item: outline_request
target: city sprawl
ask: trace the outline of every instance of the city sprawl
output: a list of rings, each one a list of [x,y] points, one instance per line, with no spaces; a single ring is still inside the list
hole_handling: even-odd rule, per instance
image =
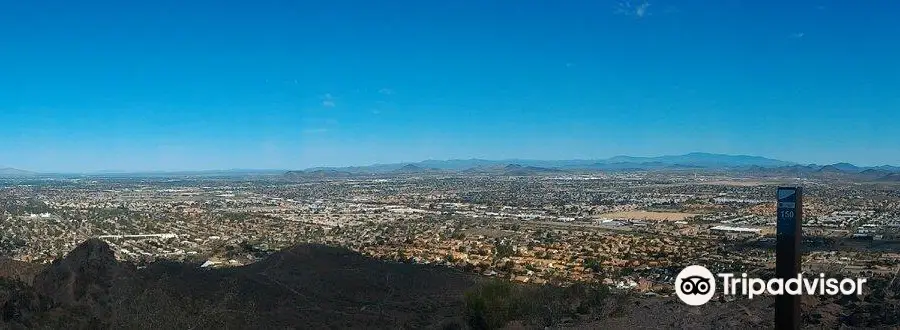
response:
[[[0,182],[0,254],[24,261],[46,263],[60,257],[88,238],[101,238],[113,247],[118,258],[141,266],[158,259],[197,263],[198,267],[234,267],[254,262],[279,249],[305,242],[345,247],[381,259],[399,262],[445,265],[466,272],[536,284],[602,283],[611,287],[649,294],[670,295],[675,274],[687,265],[702,264],[714,272],[744,272],[768,277],[774,267],[775,187],[798,183],[806,188],[803,271],[862,275],[891,288],[900,266],[900,222],[900,191],[896,186],[817,180],[736,177],[723,174],[638,172],[521,176],[459,175],[385,175],[344,178],[300,178],[278,175],[251,177],[133,177],[92,177],[9,179]]]

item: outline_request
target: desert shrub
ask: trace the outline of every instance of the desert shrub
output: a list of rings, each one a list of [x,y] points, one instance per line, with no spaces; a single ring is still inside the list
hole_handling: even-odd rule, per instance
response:
[[[466,316],[469,326],[474,329],[494,329],[501,328],[511,321],[515,320],[534,325],[547,327],[556,325],[565,319],[576,319],[582,316],[599,316],[610,295],[609,290],[604,286],[577,284],[567,287],[526,285],[515,284],[501,280],[492,280],[481,283],[466,293]]]
[[[501,281],[489,281],[465,293],[466,313],[467,321],[471,328],[476,329],[496,329],[505,326],[510,320],[514,313],[513,294],[513,288],[512,283]]]

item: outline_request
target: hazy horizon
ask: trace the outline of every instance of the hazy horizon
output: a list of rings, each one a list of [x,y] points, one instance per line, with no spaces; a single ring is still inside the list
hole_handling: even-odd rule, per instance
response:
[[[426,162],[466,161],[477,160],[495,162],[508,162],[513,163],[517,161],[526,162],[532,161],[543,162],[566,161],[601,161],[619,157],[653,158],[658,157],[674,157],[692,154],[709,154],[717,156],[750,157],[758,157],[802,165],[830,165],[840,163],[848,163],[862,167],[892,166],[900,168],[900,164],[864,164],[842,161],[823,163],[796,161],[774,158],[761,155],[711,153],[698,151],[681,154],[646,155],[616,155],[608,157],[580,158],[543,159],[518,157],[508,158],[492,158],[472,157],[466,158],[428,159],[408,160],[389,162],[352,164],[344,165],[321,165],[301,167],[269,168],[240,167],[226,166],[215,168],[186,168],[164,169],[140,169],[136,170],[118,169],[97,169],[82,171],[63,170],[53,171],[38,171],[30,169],[0,165],[0,169],[12,169],[45,174],[81,174],[122,173],[185,172],[245,171],[281,171],[304,170],[322,168],[339,168],[362,167],[403,164],[415,164]]]
[[[793,162],[825,164],[848,162],[863,166],[899,165],[900,123],[900,43],[885,42],[900,37],[900,25],[894,24],[899,2],[858,3],[835,1],[772,2],[768,1],[688,2],[684,1],[490,2],[273,2],[165,1],[143,2],[11,1],[0,13],[0,47],[14,51],[0,52],[0,166],[40,172],[143,171],[202,170],[228,168],[301,168],[392,163],[430,159],[593,159],[624,155],[669,155],[695,152],[760,155]]]
[[[224,165],[209,167],[185,167],[120,169],[114,168],[92,168],[80,170],[61,168],[55,168],[47,170],[13,166],[5,163],[0,163],[0,169],[13,169],[39,173],[55,173],[66,174],[114,172],[123,173],[158,172],[183,172],[206,171],[255,170],[263,171],[276,170],[303,170],[317,168],[331,168],[362,167],[393,164],[417,163],[431,161],[458,161],[463,160],[510,161],[562,161],[585,160],[604,160],[616,157],[655,157],[678,156],[697,153],[730,156],[738,156],[759,157],[804,165],[828,165],[840,163],[848,163],[862,167],[893,166],[900,167],[900,163],[862,163],[838,159],[834,161],[819,162],[778,158],[764,155],[729,153],[716,153],[701,151],[691,151],[677,154],[617,154],[608,156],[596,157],[543,158],[527,157],[463,157],[408,159],[404,159],[375,162],[366,162],[331,164],[326,163],[301,166],[271,167],[237,166]]]

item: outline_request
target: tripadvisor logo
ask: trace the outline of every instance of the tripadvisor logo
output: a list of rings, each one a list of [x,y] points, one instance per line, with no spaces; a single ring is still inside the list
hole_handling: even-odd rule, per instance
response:
[[[675,291],[678,297],[688,305],[697,306],[702,305],[709,301],[715,293],[715,280],[712,273],[703,266],[693,265],[682,270],[677,276],[675,282]]]
[[[677,276],[675,282],[675,291],[677,296],[688,305],[699,306],[708,302],[716,294],[716,276],[720,281],[723,295],[742,295],[750,299],[762,294],[775,295],[861,295],[865,278],[852,279],[848,278],[841,279],[827,278],[822,273],[817,277],[808,278],[801,274],[789,279],[774,278],[767,281],[759,278],[749,278],[745,272],[739,276],[729,273],[721,273],[714,276],[707,268],[697,265],[685,267]]]

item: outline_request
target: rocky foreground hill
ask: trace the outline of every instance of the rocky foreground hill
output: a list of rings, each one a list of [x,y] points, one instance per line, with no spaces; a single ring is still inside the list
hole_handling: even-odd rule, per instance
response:
[[[187,264],[160,262],[142,269],[116,261],[108,245],[100,240],[88,240],[63,258],[33,274],[33,285],[6,280],[5,292],[0,293],[4,324],[8,327],[93,328],[215,329],[230,328],[298,328],[359,327],[390,328],[405,326],[418,328],[459,322],[464,304],[462,297],[464,290],[474,284],[474,279],[461,273],[428,267],[379,262],[346,250],[316,245],[304,245],[279,252],[260,262],[245,267],[222,269],[206,269]]]
[[[246,329],[408,328],[412,329],[513,328],[647,328],[772,328],[772,299],[756,299],[752,301],[712,302],[702,307],[689,307],[672,298],[646,297],[608,292],[589,286],[555,287],[532,287],[481,279],[446,268],[378,261],[344,249],[315,245],[301,245],[275,253],[262,261],[247,266],[221,269],[205,269],[192,264],[159,262],[142,269],[116,261],[108,245],[100,240],[88,240],[63,258],[45,266],[0,259],[0,328],[25,329],[39,328],[56,329]],[[880,300],[875,303],[851,297],[843,301],[811,298],[804,300],[804,323],[809,328],[868,327],[891,328],[899,325],[900,311],[895,301]]]

